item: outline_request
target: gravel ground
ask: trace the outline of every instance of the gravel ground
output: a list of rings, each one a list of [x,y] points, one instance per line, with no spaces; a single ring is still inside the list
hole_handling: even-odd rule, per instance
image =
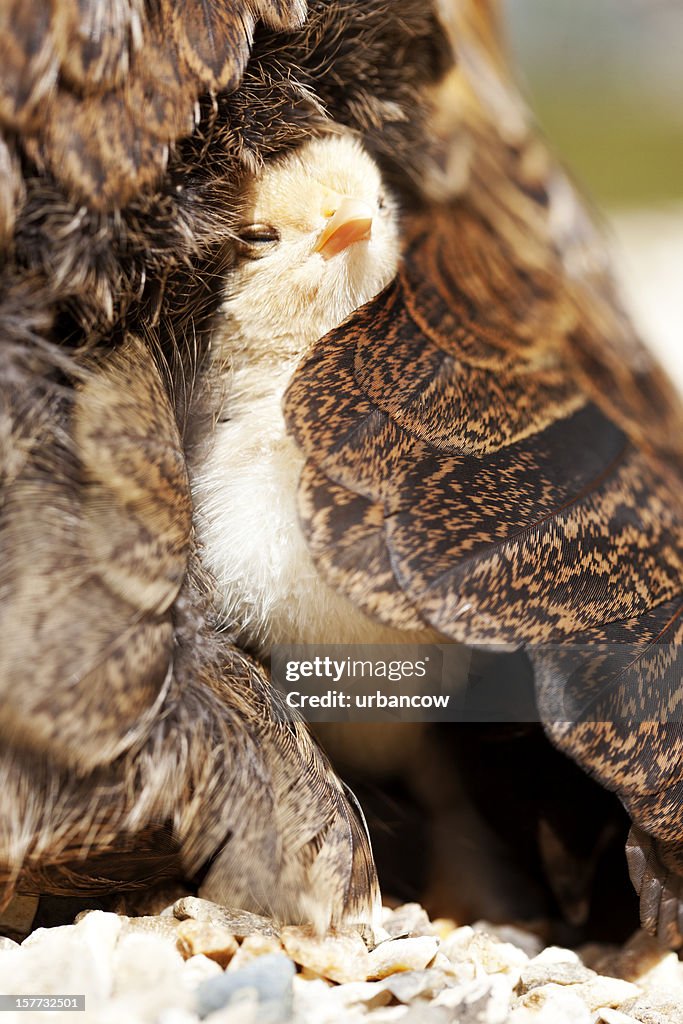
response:
[[[385,910],[378,945],[369,945],[353,930],[318,940],[305,928],[287,927],[277,933],[268,920],[240,912],[233,913],[203,899],[185,897],[155,916],[133,918],[99,911],[85,913],[72,925],[36,930],[21,944],[0,938],[0,993],[86,994],[86,1012],[7,1012],[2,1024],[39,1020],[126,1024],[306,1024],[451,1024],[683,1024],[683,963],[641,932],[624,947],[591,946],[577,952],[543,945],[535,935],[515,928],[485,925],[457,927],[449,920],[430,920],[417,903]]]

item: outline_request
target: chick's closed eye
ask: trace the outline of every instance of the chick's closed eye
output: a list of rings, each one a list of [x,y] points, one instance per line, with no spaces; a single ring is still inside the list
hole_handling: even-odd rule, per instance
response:
[[[355,138],[335,136],[314,140],[269,165],[245,186],[242,202],[243,220],[238,232],[234,270],[228,283],[224,312],[232,330],[255,354],[265,343],[291,355],[299,354],[384,288],[396,273],[399,251],[397,206],[384,184],[379,168]]]
[[[242,226],[237,232],[238,250],[243,256],[257,258],[265,253],[271,247],[280,241],[280,235],[277,229],[269,224],[256,223]]]

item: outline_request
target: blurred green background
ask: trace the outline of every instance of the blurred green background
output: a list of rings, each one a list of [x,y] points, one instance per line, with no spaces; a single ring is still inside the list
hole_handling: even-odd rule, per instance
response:
[[[531,103],[546,132],[601,205],[638,206],[683,198],[683,0],[504,0],[511,44]]]
[[[503,0],[511,48],[530,104],[554,148],[602,209],[624,298],[640,332],[683,391],[683,0]]]

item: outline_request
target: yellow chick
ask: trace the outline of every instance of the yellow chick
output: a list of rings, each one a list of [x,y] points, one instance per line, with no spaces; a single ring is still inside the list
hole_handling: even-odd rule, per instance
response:
[[[355,139],[336,136],[314,140],[269,167],[251,184],[244,198],[244,221],[239,243],[242,257],[230,279],[212,354],[226,380],[225,401],[210,452],[194,470],[193,488],[205,563],[216,577],[221,618],[248,648],[266,654],[275,642],[374,642],[412,639],[369,618],[319,578],[298,523],[296,492],[304,458],[287,433],[282,412],[282,397],[298,363],[313,343],[381,291],[396,275],[399,256],[398,212],[396,202],[384,187],[379,168]]]

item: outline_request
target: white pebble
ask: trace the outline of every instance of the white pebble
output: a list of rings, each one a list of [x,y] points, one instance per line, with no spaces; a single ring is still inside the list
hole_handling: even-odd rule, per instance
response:
[[[215,960],[211,959],[203,954],[196,954],[185,961],[182,971],[183,984],[191,991],[207,978],[214,977],[223,973],[223,970]]]
[[[434,929],[424,908],[419,903],[407,903],[394,910],[384,907],[382,913],[382,925],[389,938],[394,938],[421,935],[434,935]]]
[[[563,985],[575,985],[589,982],[598,976],[593,971],[579,963],[575,963],[563,961],[546,963],[534,960],[522,969],[516,991],[521,995],[533,989],[552,983]]]
[[[136,991],[145,992],[151,987],[162,987],[179,976],[182,971],[184,962],[179,952],[164,939],[152,934],[130,933],[123,936],[116,949],[113,960],[114,968],[114,990],[116,994]]]
[[[337,986],[329,990],[329,999],[337,1005],[348,1007],[362,1005],[368,1010],[387,1005],[392,999],[392,994],[382,982],[353,982]]]
[[[399,971],[422,970],[432,961],[438,949],[439,943],[437,938],[425,936],[390,940],[382,943],[370,952],[368,959],[368,969],[367,976],[371,979],[381,979]]]
[[[359,934],[353,931],[335,934],[321,938],[313,935],[309,929],[297,926],[282,928],[280,939],[287,955],[298,964],[311,970],[324,977],[340,983],[366,980],[369,973],[369,954]]]
[[[525,998],[525,1003],[513,1009],[505,1024],[594,1024],[594,1017],[582,1001],[570,987],[550,985],[542,989],[536,989]]]
[[[643,992],[639,987],[625,980],[600,976],[596,976],[593,980],[571,987],[592,1011],[605,1007],[617,1008],[628,1000],[637,998]]]
[[[453,931],[441,942],[440,951],[452,961],[458,962],[464,959],[475,934],[474,929],[470,926],[463,926]]]
[[[156,1019],[155,1024],[198,1024],[199,1018],[197,1015],[186,1009],[182,1009],[175,1007],[170,1007],[161,1011]]]
[[[578,964],[581,962],[579,956],[573,951],[555,946],[549,946],[530,961],[531,964],[546,963],[573,963]]]
[[[244,939],[226,969],[230,972],[240,969],[248,963],[261,956],[282,953],[284,949],[278,938],[261,935],[250,935]]]
[[[437,970],[431,968],[427,970],[410,971],[393,974],[384,979],[383,985],[396,999],[405,1004],[411,1003],[418,998],[425,999],[432,999],[447,986],[447,978]]]
[[[225,928],[210,922],[190,919],[179,922],[177,932],[177,948],[185,959],[195,955],[203,954],[217,962],[222,968],[226,967],[238,949],[238,943],[235,937]]]
[[[595,1024],[641,1024],[635,1018],[618,1010],[608,1007],[602,1007],[598,1010]]]
[[[460,1016],[472,1015],[472,1007],[481,1004],[482,1021],[492,1024],[494,1019],[503,1021],[507,1020],[512,992],[511,982],[503,974],[477,979],[464,985],[460,985],[442,991],[434,1001],[434,1005],[461,1010]]]

